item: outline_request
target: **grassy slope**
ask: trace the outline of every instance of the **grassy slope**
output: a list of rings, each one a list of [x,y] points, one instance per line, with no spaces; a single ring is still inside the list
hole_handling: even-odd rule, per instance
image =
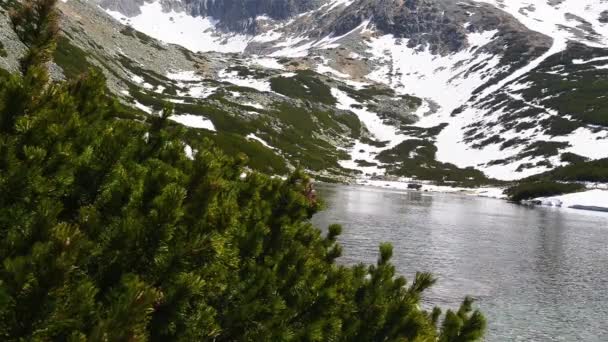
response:
[[[472,168],[468,168],[462,169],[452,164],[440,162],[436,160],[437,147],[429,140],[411,139],[405,141],[392,149],[381,152],[377,158],[380,162],[394,164],[395,166],[388,168],[389,174],[408,177],[416,177],[420,179],[436,181],[440,183],[447,182],[454,182],[460,185],[467,186],[475,186],[500,183],[498,181],[489,179],[481,172]]]

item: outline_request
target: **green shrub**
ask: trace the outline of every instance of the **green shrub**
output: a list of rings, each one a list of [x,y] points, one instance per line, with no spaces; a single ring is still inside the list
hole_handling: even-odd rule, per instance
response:
[[[272,78],[270,81],[272,90],[285,96],[318,102],[330,105],[336,104],[336,100],[331,93],[331,89],[322,81],[318,77],[319,75],[311,71],[299,71],[295,77],[285,77],[281,76]]]
[[[436,160],[436,155],[437,149],[433,142],[428,140],[416,139],[410,139],[403,142],[391,149],[380,152],[376,159],[383,163],[393,164],[387,168],[388,174],[406,177],[414,177],[423,180],[435,181],[441,183],[448,182],[463,186],[472,187],[490,184],[498,184],[498,181],[487,178],[484,173],[471,167],[467,168],[460,168],[455,165],[448,163],[443,163]]]
[[[521,201],[535,198],[552,196],[575,192],[583,190],[585,188],[582,184],[562,183],[547,181],[542,181],[540,182],[523,182],[506,190],[506,193],[511,201],[519,202]]]
[[[565,156],[569,159],[573,159],[578,162],[571,165],[560,167],[542,174],[530,177],[529,180],[548,180],[570,182],[600,182],[604,183],[608,182],[608,159],[603,159],[591,161],[580,162],[580,159],[575,157],[576,155],[572,156]]]
[[[7,51],[6,51],[3,43],[1,41],[0,43],[0,57],[7,57],[8,55]]]
[[[567,152],[563,153],[560,157],[560,161],[568,163],[573,164],[583,163],[589,160],[588,158],[572,153],[568,152]]]
[[[57,48],[54,54],[54,61],[62,68],[65,75],[68,79],[73,79],[88,71],[93,65],[89,62],[87,58],[89,54],[73,44],[65,37],[60,37],[57,43]]]
[[[169,126],[170,106],[160,116],[147,116],[145,121],[125,119],[122,106],[106,92],[105,79],[97,71],[67,83],[49,84],[45,63],[25,64],[26,76],[12,75],[0,85],[0,336],[3,341],[447,341],[475,341],[483,338],[486,322],[467,297],[458,311],[448,310],[442,320],[441,310],[427,311],[421,308],[421,297],[436,281],[429,273],[419,273],[409,282],[398,276],[390,261],[394,250],[389,244],[381,244],[376,265],[341,266],[335,262],[343,250],[336,242],[342,227],[332,224],[325,236],[309,222],[312,215],[321,208],[307,176],[297,171],[284,181],[253,172],[243,178],[244,159],[225,156],[207,143],[190,142],[195,154],[189,155],[182,130]],[[54,0],[35,0],[43,3],[27,3],[26,10],[42,4],[53,10]],[[28,34],[36,36],[41,26],[33,25]]]

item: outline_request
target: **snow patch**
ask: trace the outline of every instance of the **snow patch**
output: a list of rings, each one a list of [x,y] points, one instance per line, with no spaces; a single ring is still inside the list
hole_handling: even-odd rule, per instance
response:
[[[184,153],[185,151],[186,157],[191,160],[192,160],[196,159],[194,157],[196,152],[192,147],[186,144],[184,148]]]
[[[500,61],[500,57],[484,53],[473,53],[469,51],[462,51],[444,56],[435,55],[431,53],[428,47],[421,49],[408,47],[408,40],[396,38],[392,35],[385,35],[370,40],[368,51],[381,66],[368,75],[368,79],[388,85],[402,94],[413,94],[422,98],[430,99],[442,107],[440,118],[435,118],[424,127],[434,126],[449,119],[451,112],[469,100],[474,91],[496,74]],[[484,45],[490,42],[495,34],[493,30],[483,34],[475,34],[473,40],[479,45]],[[474,67],[480,68],[474,73],[467,72]]]
[[[146,106],[142,104],[136,100],[135,99],[134,106],[137,108],[149,114],[152,114],[153,110],[151,107]]]
[[[171,71],[166,73],[166,77],[172,80],[179,81],[188,81],[186,82],[203,81],[202,77],[198,76],[195,71]]]
[[[350,75],[343,73],[324,64],[319,64],[317,67],[317,72],[321,74],[328,74],[339,77],[340,78],[350,78]]]
[[[608,2],[599,0],[567,0],[551,1],[529,0],[473,0],[478,2],[491,4],[509,13],[531,30],[544,34],[554,39],[554,44],[563,49],[567,46],[563,43],[569,40],[577,41],[593,47],[608,47],[608,25],[600,21],[601,13],[608,10]],[[575,19],[575,17],[582,18],[585,22]]]
[[[275,148],[271,146],[264,140],[252,133],[252,134],[247,135],[247,137],[245,138],[256,141],[260,143],[267,148],[272,149],[270,150],[275,150]]]
[[[242,104],[243,106],[247,106],[255,108],[260,110],[264,110],[266,108],[260,104],[252,102],[247,102]]]
[[[378,166],[359,166],[356,160],[361,160],[381,164],[375,158],[377,154],[383,150],[393,148],[406,139],[406,137],[398,133],[395,127],[385,124],[377,114],[369,111],[357,101],[341,90],[332,87],[331,93],[338,101],[336,108],[353,112],[377,140],[388,143],[386,147],[382,148],[366,144],[357,139],[354,146],[349,151],[351,159],[346,161],[340,161],[340,165],[345,168],[359,170],[368,175],[384,175],[386,171]]]
[[[592,207],[608,209],[608,191],[596,189],[587,191],[557,196],[541,198],[537,198],[536,200],[541,202],[543,205],[570,208],[575,206]]]
[[[270,69],[284,70],[286,68],[275,58],[262,58],[255,56],[252,60],[252,62],[260,66]]]
[[[154,2],[144,2],[140,8],[141,14],[127,19],[122,13],[110,10],[105,11],[118,21],[163,42],[180,45],[195,52],[206,52],[213,51],[229,53],[243,52],[253,37],[240,34],[229,34],[221,33],[216,29],[217,21],[207,17],[194,17],[182,12],[177,12],[173,10],[169,12],[164,12],[160,1]]]
[[[234,84],[238,86],[252,88],[257,90],[261,92],[271,92],[271,86],[269,81],[262,79],[257,79],[249,77],[240,77],[237,71],[228,72],[226,68],[218,73],[218,77],[220,81]]]
[[[201,116],[189,114],[184,114],[182,115],[172,115],[169,119],[176,122],[188,127],[194,128],[205,129],[212,131],[216,131],[215,127],[212,121]]]

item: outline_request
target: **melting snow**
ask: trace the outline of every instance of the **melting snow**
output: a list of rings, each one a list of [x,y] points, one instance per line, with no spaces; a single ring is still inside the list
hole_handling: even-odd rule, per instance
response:
[[[248,36],[239,34],[219,34],[216,28],[217,22],[210,18],[197,17],[193,17],[183,12],[163,12],[161,2],[157,1],[152,3],[144,2],[140,8],[141,14],[131,18],[127,18],[121,13],[115,11],[105,10],[108,14],[125,25],[130,25],[135,29],[161,41],[168,43],[177,44],[193,51],[200,52],[216,51],[219,52],[243,52],[252,38]]]
[[[172,71],[166,73],[166,77],[172,80],[179,81],[186,81],[190,82],[195,81],[203,81],[202,77],[198,76],[195,71]]]
[[[131,80],[136,83],[139,84],[144,83],[144,79],[141,77],[137,75],[133,74],[131,75],[130,76]]]
[[[541,198],[536,199],[546,205],[553,206],[559,206],[567,208],[570,208],[574,206],[595,207],[604,208],[608,209],[608,191],[596,189],[588,191],[557,196]]]
[[[608,10],[608,2],[599,0],[568,0],[552,1],[530,0],[474,0],[478,2],[489,3],[509,13],[530,29],[544,34],[554,39],[554,43],[565,49],[564,41],[575,40],[591,46],[607,47],[608,43],[608,25],[600,22],[601,12]],[[591,30],[587,32],[583,31],[587,25]],[[586,22],[577,21],[574,16],[582,19]],[[592,32],[598,33],[596,35],[590,34]]]
[[[304,57],[308,56],[311,49],[330,49],[340,47],[339,41],[357,32],[362,32],[368,29],[370,22],[371,21],[367,20],[352,30],[340,36],[336,36],[330,34],[323,38],[315,41],[308,37],[302,36],[294,38],[290,38],[283,42],[275,45],[275,48],[281,48],[270,55],[273,57],[290,57],[294,58],[299,57]]]
[[[270,149],[275,150],[275,148],[271,146],[264,140],[254,134],[250,134],[245,138],[256,141],[260,143],[264,146]]]
[[[169,119],[176,122],[188,127],[196,128],[205,129],[212,131],[216,131],[215,127],[211,121],[201,116],[189,114],[185,114],[183,115],[172,115]]]
[[[284,70],[285,68],[283,65],[278,62],[276,58],[268,58],[270,57],[264,58],[262,58],[255,56],[252,61],[256,64],[269,69],[273,69]]]
[[[203,85],[191,85],[179,84],[180,87],[185,87],[188,89],[187,93],[182,92],[178,90],[178,96],[188,96],[194,98],[204,99],[214,94],[218,88],[214,87],[210,87]]]
[[[332,10],[337,7],[342,6],[347,7],[351,5],[354,1],[355,0],[333,0],[321,7],[319,10],[322,10],[328,12]],[[329,6],[326,10],[325,6],[326,7]]]
[[[325,74],[327,73],[342,78],[350,78],[350,75],[341,72],[328,66],[323,64],[319,64],[317,67],[317,72],[321,74]]]
[[[501,71],[499,56],[479,52],[478,48],[491,42],[498,30],[468,34],[470,49],[444,56],[433,55],[428,49],[408,49],[406,39],[398,39],[390,35],[371,38],[368,51],[380,66],[366,77],[370,80],[387,84],[401,94],[411,94],[425,99],[417,112],[421,119],[417,126],[432,127],[442,123],[450,124],[437,137],[437,160],[453,163],[461,167],[478,165],[519,153],[521,148],[513,148],[503,152],[497,145],[489,145],[480,150],[470,148],[463,140],[463,129],[472,123],[497,121],[503,113],[499,110],[489,114],[475,108],[466,108],[454,118],[451,113],[470,100],[474,91]],[[599,21],[600,13],[608,9],[608,2],[596,0],[568,0],[550,1],[528,0],[474,0],[480,2],[492,4],[508,12],[530,29],[545,34],[554,40],[551,48],[543,55],[482,92],[477,98],[483,100],[508,85],[508,92],[516,92],[527,86],[515,82],[539,65],[550,56],[566,49],[568,40],[576,40],[591,46],[608,47],[608,25]],[[220,34],[216,29],[216,22],[210,18],[192,17],[184,13],[173,12],[163,13],[160,1],[150,3],[144,2],[140,15],[128,19],[118,12],[106,11],[119,21],[162,41],[178,44],[195,51],[243,52],[250,42],[268,42],[280,40],[283,35],[272,30],[255,37],[236,34]],[[330,49],[339,46],[340,41],[354,33],[369,31],[369,21],[365,21],[358,27],[342,36],[329,35],[316,41],[307,36],[291,37],[275,45],[276,51],[268,57],[253,56],[250,62],[267,68],[284,70],[273,56],[306,57],[311,49]],[[378,140],[390,142],[388,148],[393,147],[408,137],[398,133],[394,126],[385,125],[377,115],[365,109],[352,108],[352,104],[360,104],[347,94],[332,88],[332,93],[338,100],[338,108],[353,111]],[[568,136],[556,137],[537,135],[535,140],[568,141],[572,145],[568,151],[592,158],[600,158],[608,156],[608,139],[601,133],[595,133],[589,128],[580,128]],[[181,82],[201,82],[194,84],[179,83],[180,87],[187,88],[189,96],[205,98],[216,90],[201,83],[203,79],[192,71],[177,71],[166,74],[170,79]],[[360,159],[375,162],[375,156],[381,149],[358,142],[352,150],[352,160],[343,162],[343,166],[371,173],[383,174],[384,170],[377,167],[360,168],[354,161]],[[253,88],[263,92],[271,91],[268,80],[237,76],[237,72],[223,71],[218,74],[220,80],[240,86]],[[515,172],[519,163],[480,168],[490,176],[503,179],[514,179],[545,170],[541,168],[527,170],[523,173]],[[317,71],[334,75],[357,87],[362,87],[365,83],[348,80],[349,76],[323,63],[317,66]],[[354,0],[332,0],[317,10],[326,12],[339,6],[349,6]],[[606,56],[585,60],[573,60],[576,65],[608,60]],[[507,139],[519,136],[515,131],[507,132],[487,132],[488,136],[499,133]],[[136,102],[135,106],[151,114],[152,109]],[[135,74],[132,80],[147,87],[143,79]],[[441,106],[437,113],[427,115],[433,107],[430,103]],[[549,109],[543,108],[545,116],[556,115]],[[210,121],[200,117],[195,117],[205,123],[214,129]],[[550,159],[556,166],[561,162],[556,157]],[[283,77],[294,77],[295,73],[283,73]],[[589,22],[585,26],[576,16]],[[599,69],[608,68],[608,65],[594,66]],[[247,137],[259,141],[255,134]],[[186,115],[184,121],[196,116]],[[248,104],[260,109],[258,104]],[[279,28],[290,23],[281,23]],[[310,15],[313,11],[300,16]],[[524,162],[536,162],[532,159]]]
[[[194,160],[195,152],[192,147],[186,144],[184,148],[184,151],[188,159],[193,160]]]
[[[350,111],[356,114],[361,122],[365,125],[371,134],[380,141],[388,141],[388,145],[384,148],[380,148],[363,143],[357,140],[354,147],[350,149],[351,160],[340,162],[341,166],[350,169],[359,170],[370,175],[383,175],[385,170],[376,166],[370,166],[362,167],[357,164],[355,160],[361,160],[379,163],[375,158],[377,154],[383,150],[389,149],[394,147],[405,140],[405,136],[398,133],[395,127],[386,124],[375,114],[363,108],[354,108],[353,105],[362,105],[344,92],[336,88],[332,88],[331,93],[338,100],[337,108],[340,109]]]
[[[436,145],[438,149],[437,160],[444,162],[449,162],[461,167],[473,166],[479,164],[481,160],[490,160],[502,159],[504,152],[499,150],[497,146],[490,146],[483,150],[472,150],[463,140],[464,127],[479,120],[481,115],[480,111],[470,108],[455,117],[450,114],[469,100],[476,89],[485,83],[499,71],[500,57],[488,54],[469,51],[462,51],[445,56],[433,55],[427,48],[422,50],[409,48],[406,40],[401,40],[389,35],[371,39],[369,52],[383,65],[366,77],[372,80],[387,84],[402,94],[412,94],[427,100],[420,111],[429,112],[429,100],[441,107],[437,114],[421,115],[420,120],[416,125],[422,127],[433,127],[443,123],[449,124],[437,137]],[[469,38],[477,47],[490,43],[495,34],[495,30],[473,34]],[[490,174],[495,177],[517,178],[522,175],[513,175],[515,170],[510,170],[503,174]],[[475,73],[468,72],[473,68],[477,69]]]
[[[475,90],[497,73],[497,67],[500,63],[500,57],[484,53],[474,54],[469,51],[463,51],[445,56],[432,55],[427,46],[424,50],[409,48],[407,39],[398,39],[391,35],[385,35],[371,40],[369,44],[369,51],[383,66],[366,77],[377,82],[387,84],[403,94],[413,94],[422,98],[432,99],[436,103],[442,106],[442,118],[436,118],[428,125],[435,126],[438,121],[446,120],[450,115],[452,111],[468,101]],[[479,45],[484,45],[490,42],[495,35],[495,31],[488,31],[484,34],[474,34],[474,41]],[[466,73],[475,66],[484,66],[475,73]]]
[[[218,73],[218,77],[220,81],[231,83],[243,87],[247,87],[255,89],[262,92],[271,92],[271,87],[270,82],[266,80],[247,77],[238,77],[238,71],[227,72],[227,70],[225,69]]]
[[[605,57],[600,57],[589,59],[591,60],[586,60],[576,59],[572,60],[572,63],[578,65],[584,64],[591,63],[598,61],[608,60],[608,56],[603,56]]]
[[[266,108],[260,104],[251,102],[247,102],[242,104],[245,106],[247,106],[262,110]]]
[[[152,108],[144,105],[137,101],[134,102],[135,107],[149,114],[152,114],[153,110]]]

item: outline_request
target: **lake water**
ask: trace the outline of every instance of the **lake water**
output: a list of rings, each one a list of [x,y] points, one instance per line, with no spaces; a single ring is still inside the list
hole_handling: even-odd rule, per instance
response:
[[[478,300],[476,305],[484,312],[489,324],[487,341],[608,341],[608,213],[581,212],[567,209],[531,208],[508,203],[501,200],[446,194],[395,191],[375,188],[326,185],[318,185],[317,189],[327,205],[327,209],[312,220],[322,228],[333,222],[344,225],[340,242],[345,249],[341,261],[347,263],[374,263],[378,256],[378,245],[382,242],[391,242],[395,248],[393,262],[401,274],[411,280],[416,271],[431,271],[440,281],[425,297],[425,304],[456,308],[468,293]]]

